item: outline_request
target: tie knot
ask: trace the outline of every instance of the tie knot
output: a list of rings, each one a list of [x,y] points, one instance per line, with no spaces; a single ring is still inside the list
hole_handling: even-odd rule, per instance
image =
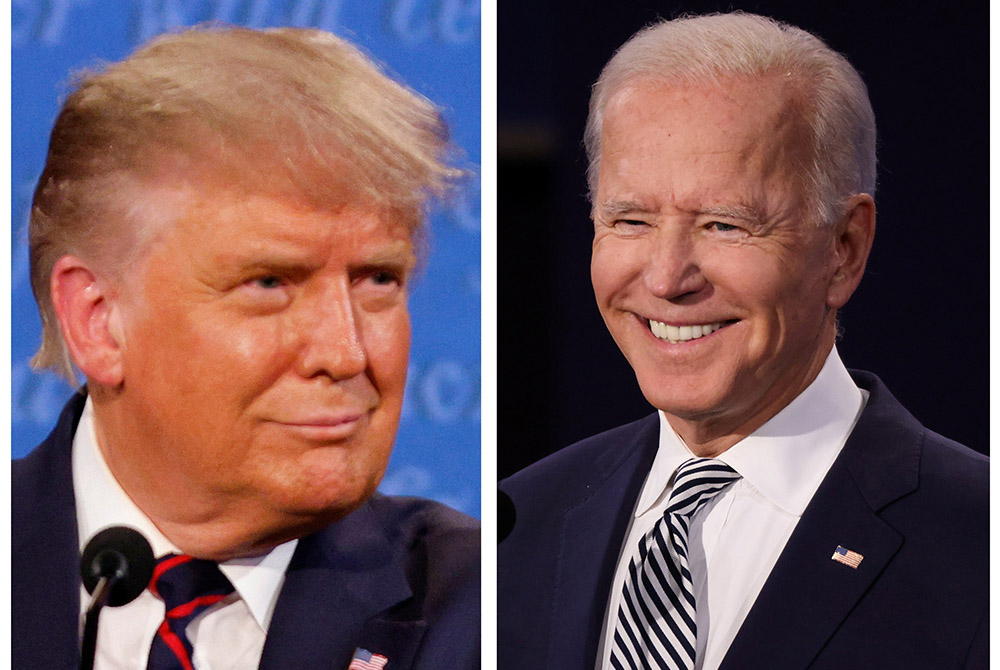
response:
[[[724,462],[715,459],[699,458],[692,458],[682,464],[676,472],[672,489],[665,514],[674,514],[685,517],[690,517],[700,508],[729,485],[741,477],[740,475]]]
[[[190,614],[218,602],[234,591],[234,587],[220,570],[217,563],[185,555],[167,554],[158,559],[149,587],[152,593],[164,601],[169,616],[172,611],[183,608]]]

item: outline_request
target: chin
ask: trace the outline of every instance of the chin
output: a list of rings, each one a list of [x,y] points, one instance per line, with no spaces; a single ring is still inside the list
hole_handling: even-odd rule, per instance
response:
[[[660,371],[651,373],[637,373],[636,378],[641,391],[648,402],[656,408],[668,413],[677,413],[681,414],[707,412],[723,403],[730,384],[717,382],[714,375],[699,371],[687,375],[665,374]]]
[[[279,505],[284,511],[297,516],[312,516],[324,519],[329,523],[345,516],[356,509],[372,496],[381,480],[384,471],[345,474],[340,470],[321,474],[315,472],[305,481],[300,480],[298,484],[284,488]]]
[[[358,508],[374,491],[375,486],[341,486],[312,487],[304,486],[297,487],[293,490],[286,490],[272,498],[274,508],[278,513],[294,517],[315,517],[324,519],[339,518]]]
[[[688,399],[679,399],[672,397],[654,396],[650,394],[644,394],[648,402],[656,409],[662,411],[668,415],[687,420],[694,420],[709,416],[713,413],[714,407],[707,403],[701,403]]]

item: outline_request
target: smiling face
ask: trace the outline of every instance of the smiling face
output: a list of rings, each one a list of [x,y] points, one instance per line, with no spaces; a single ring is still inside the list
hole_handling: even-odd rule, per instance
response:
[[[829,291],[838,266],[833,226],[819,226],[809,219],[800,179],[806,133],[787,83],[776,78],[750,81],[728,80],[717,86],[678,86],[640,79],[620,89],[608,102],[602,133],[600,171],[594,209],[595,231],[591,270],[597,301],[606,325],[633,368],[645,397],[663,411],[691,448],[717,453],[756,429],[798,395],[819,372],[834,341],[836,308],[843,302]]]
[[[345,206],[329,212],[303,208],[288,200],[204,190],[196,194],[181,219],[156,234],[141,264],[118,289],[111,324],[121,344],[121,386],[96,396],[100,442],[110,468],[133,499],[175,543],[203,555],[247,554],[326,524],[354,509],[374,491],[384,472],[396,432],[403,397],[410,335],[406,284],[415,261],[408,227],[373,209]]]

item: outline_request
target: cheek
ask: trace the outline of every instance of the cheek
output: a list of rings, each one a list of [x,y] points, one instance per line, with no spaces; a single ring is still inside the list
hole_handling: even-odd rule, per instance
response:
[[[166,301],[137,313],[127,315],[123,322],[123,370],[125,383],[151,389],[176,379],[178,386],[174,391],[184,393],[190,390],[191,375],[185,371],[199,369],[203,361],[211,360],[211,356],[205,357],[207,352],[206,339],[189,314]]]
[[[384,396],[398,394],[401,398],[406,378],[410,341],[410,325],[408,311],[405,307],[386,313],[373,315],[366,325],[364,334],[365,340],[364,345],[368,355],[370,366],[380,393]]]
[[[626,284],[626,277],[630,274],[629,269],[632,262],[613,241],[605,239],[595,243],[592,255],[591,268],[591,278],[596,298],[602,310],[607,306],[607,300],[618,290]]]
[[[789,265],[773,255],[749,248],[734,248],[719,251],[709,256],[702,266],[704,274],[715,290],[730,300],[751,310],[770,311],[781,310],[788,305],[794,305],[802,295],[805,285],[801,280],[803,269],[799,264]]]
[[[749,262],[746,257],[727,265],[726,279],[716,282],[716,290],[724,286],[727,299],[746,311],[751,319],[753,336],[750,342],[769,351],[811,341],[816,329],[822,324],[825,311],[825,294],[822,289],[822,278],[804,257],[796,263],[779,263],[775,258],[759,257]]]
[[[265,387],[279,378],[291,363],[289,342],[284,341],[294,330],[277,318],[241,319],[228,317],[224,314],[191,314],[191,342],[188,348],[188,360],[180,363],[197,367],[198,376],[210,384],[214,381],[223,389],[233,389],[233,379],[243,380],[239,387],[249,392]]]

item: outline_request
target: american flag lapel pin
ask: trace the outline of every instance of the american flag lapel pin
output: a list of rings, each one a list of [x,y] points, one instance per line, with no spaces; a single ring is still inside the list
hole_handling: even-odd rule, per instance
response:
[[[855,569],[857,569],[863,559],[863,555],[853,551],[849,550],[839,544],[831,557],[831,559]]]
[[[388,662],[388,658],[380,654],[376,654],[368,650],[358,647],[355,651],[347,670],[382,670]]]

